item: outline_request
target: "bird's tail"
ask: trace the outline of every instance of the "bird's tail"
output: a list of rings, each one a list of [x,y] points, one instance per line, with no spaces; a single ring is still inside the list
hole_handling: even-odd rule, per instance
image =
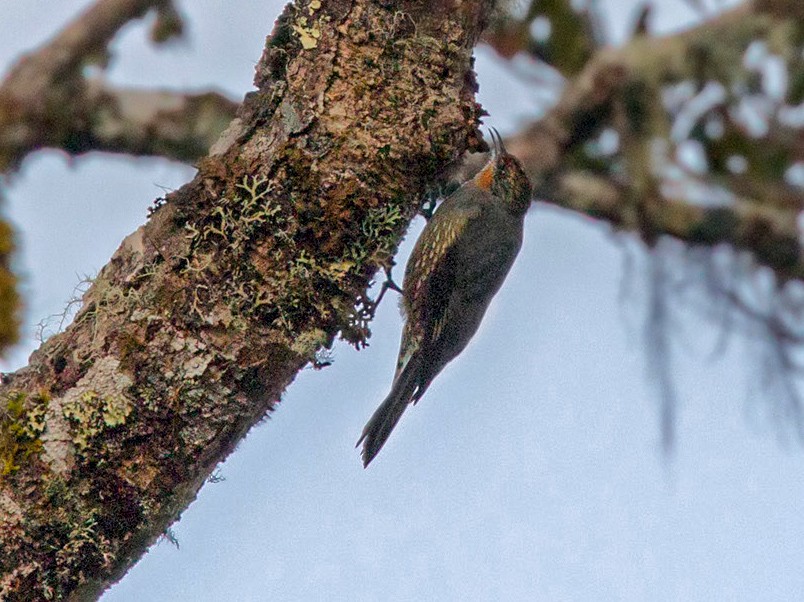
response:
[[[362,458],[365,468],[371,462],[383,446],[407,407],[413,400],[417,387],[416,375],[418,362],[414,359],[407,365],[394,381],[391,391],[366,424],[357,445],[363,443]]]

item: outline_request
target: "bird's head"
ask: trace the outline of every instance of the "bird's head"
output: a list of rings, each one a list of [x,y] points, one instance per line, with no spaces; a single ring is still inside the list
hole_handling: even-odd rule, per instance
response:
[[[530,182],[521,165],[515,157],[507,152],[497,130],[490,127],[490,132],[493,143],[492,151],[489,161],[479,173],[474,178],[475,182],[479,187],[492,193],[495,197],[499,198],[510,212],[517,215],[525,213],[530,206],[532,190]]]

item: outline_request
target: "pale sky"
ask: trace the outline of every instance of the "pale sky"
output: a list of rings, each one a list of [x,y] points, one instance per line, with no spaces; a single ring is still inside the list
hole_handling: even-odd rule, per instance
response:
[[[363,426],[390,387],[402,324],[393,297],[382,303],[369,349],[359,352],[338,344],[334,365],[322,371],[303,370],[269,421],[257,426],[219,470],[225,481],[208,485],[173,528],[182,548],[161,542],[102,598],[103,602],[386,600],[400,601],[795,600],[804,597],[804,512],[804,452],[798,444],[786,444],[765,410],[768,400],[748,393],[756,372],[743,348],[753,343],[736,336],[724,356],[710,357],[718,335],[712,324],[683,309],[674,336],[672,370],[681,403],[675,457],[661,456],[657,396],[644,363],[645,257],[602,224],[538,203],[527,217],[525,242],[519,258],[471,345],[436,380],[421,402],[408,411],[377,459],[364,471],[354,444]],[[29,326],[62,308],[80,274],[97,272],[125,236],[142,223],[153,198],[189,180],[192,169],[154,160],[133,161],[96,156],[71,162],[56,152],[33,155],[5,192],[8,213],[22,232],[21,272],[25,275]],[[145,42],[142,26],[129,26],[117,46],[120,58],[109,76],[118,83],[180,87],[216,85],[238,98],[250,89],[253,67],[282,4],[200,0],[180,3],[188,16],[189,40],[168,49],[155,50]],[[536,116],[525,65],[517,74],[482,48],[478,52],[480,99],[491,115],[487,123],[507,133]],[[41,41],[87,2],[1,1],[0,60],[4,70],[19,51]],[[667,29],[688,21],[690,13],[683,2],[669,2],[659,15]],[[637,256],[630,299],[622,300],[625,248]],[[619,32],[632,3],[604,1]],[[29,342],[16,351],[5,366],[19,366],[33,347]],[[402,264],[423,221],[417,220],[397,260]]]

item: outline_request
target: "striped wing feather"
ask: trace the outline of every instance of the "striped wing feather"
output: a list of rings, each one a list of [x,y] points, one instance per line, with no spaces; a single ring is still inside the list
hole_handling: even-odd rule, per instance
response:
[[[444,322],[447,318],[454,275],[452,261],[456,245],[471,223],[481,215],[481,205],[476,196],[486,194],[475,188],[475,194],[454,195],[445,200],[425,227],[416,244],[407,265],[405,274],[403,307],[407,318],[405,325],[397,368],[397,375],[401,372],[414,353],[437,339]]]

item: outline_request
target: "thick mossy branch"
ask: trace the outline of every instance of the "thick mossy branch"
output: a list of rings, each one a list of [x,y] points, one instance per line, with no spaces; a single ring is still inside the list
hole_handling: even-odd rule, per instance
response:
[[[278,400],[295,375],[339,334],[357,346],[364,343],[369,330],[354,308],[377,269],[389,262],[425,191],[468,149],[479,147],[471,52],[491,7],[488,3],[411,2],[327,2],[307,0],[288,6],[267,43],[255,80],[259,89],[247,97],[238,116],[199,167],[198,177],[155,207],[150,222],[128,237],[88,290],[73,325],[34,352],[29,366],[10,376],[0,391],[0,439],[6,468],[0,487],[0,596],[7,601],[48,599],[91,600],[123,574],[189,504],[216,465]]]

